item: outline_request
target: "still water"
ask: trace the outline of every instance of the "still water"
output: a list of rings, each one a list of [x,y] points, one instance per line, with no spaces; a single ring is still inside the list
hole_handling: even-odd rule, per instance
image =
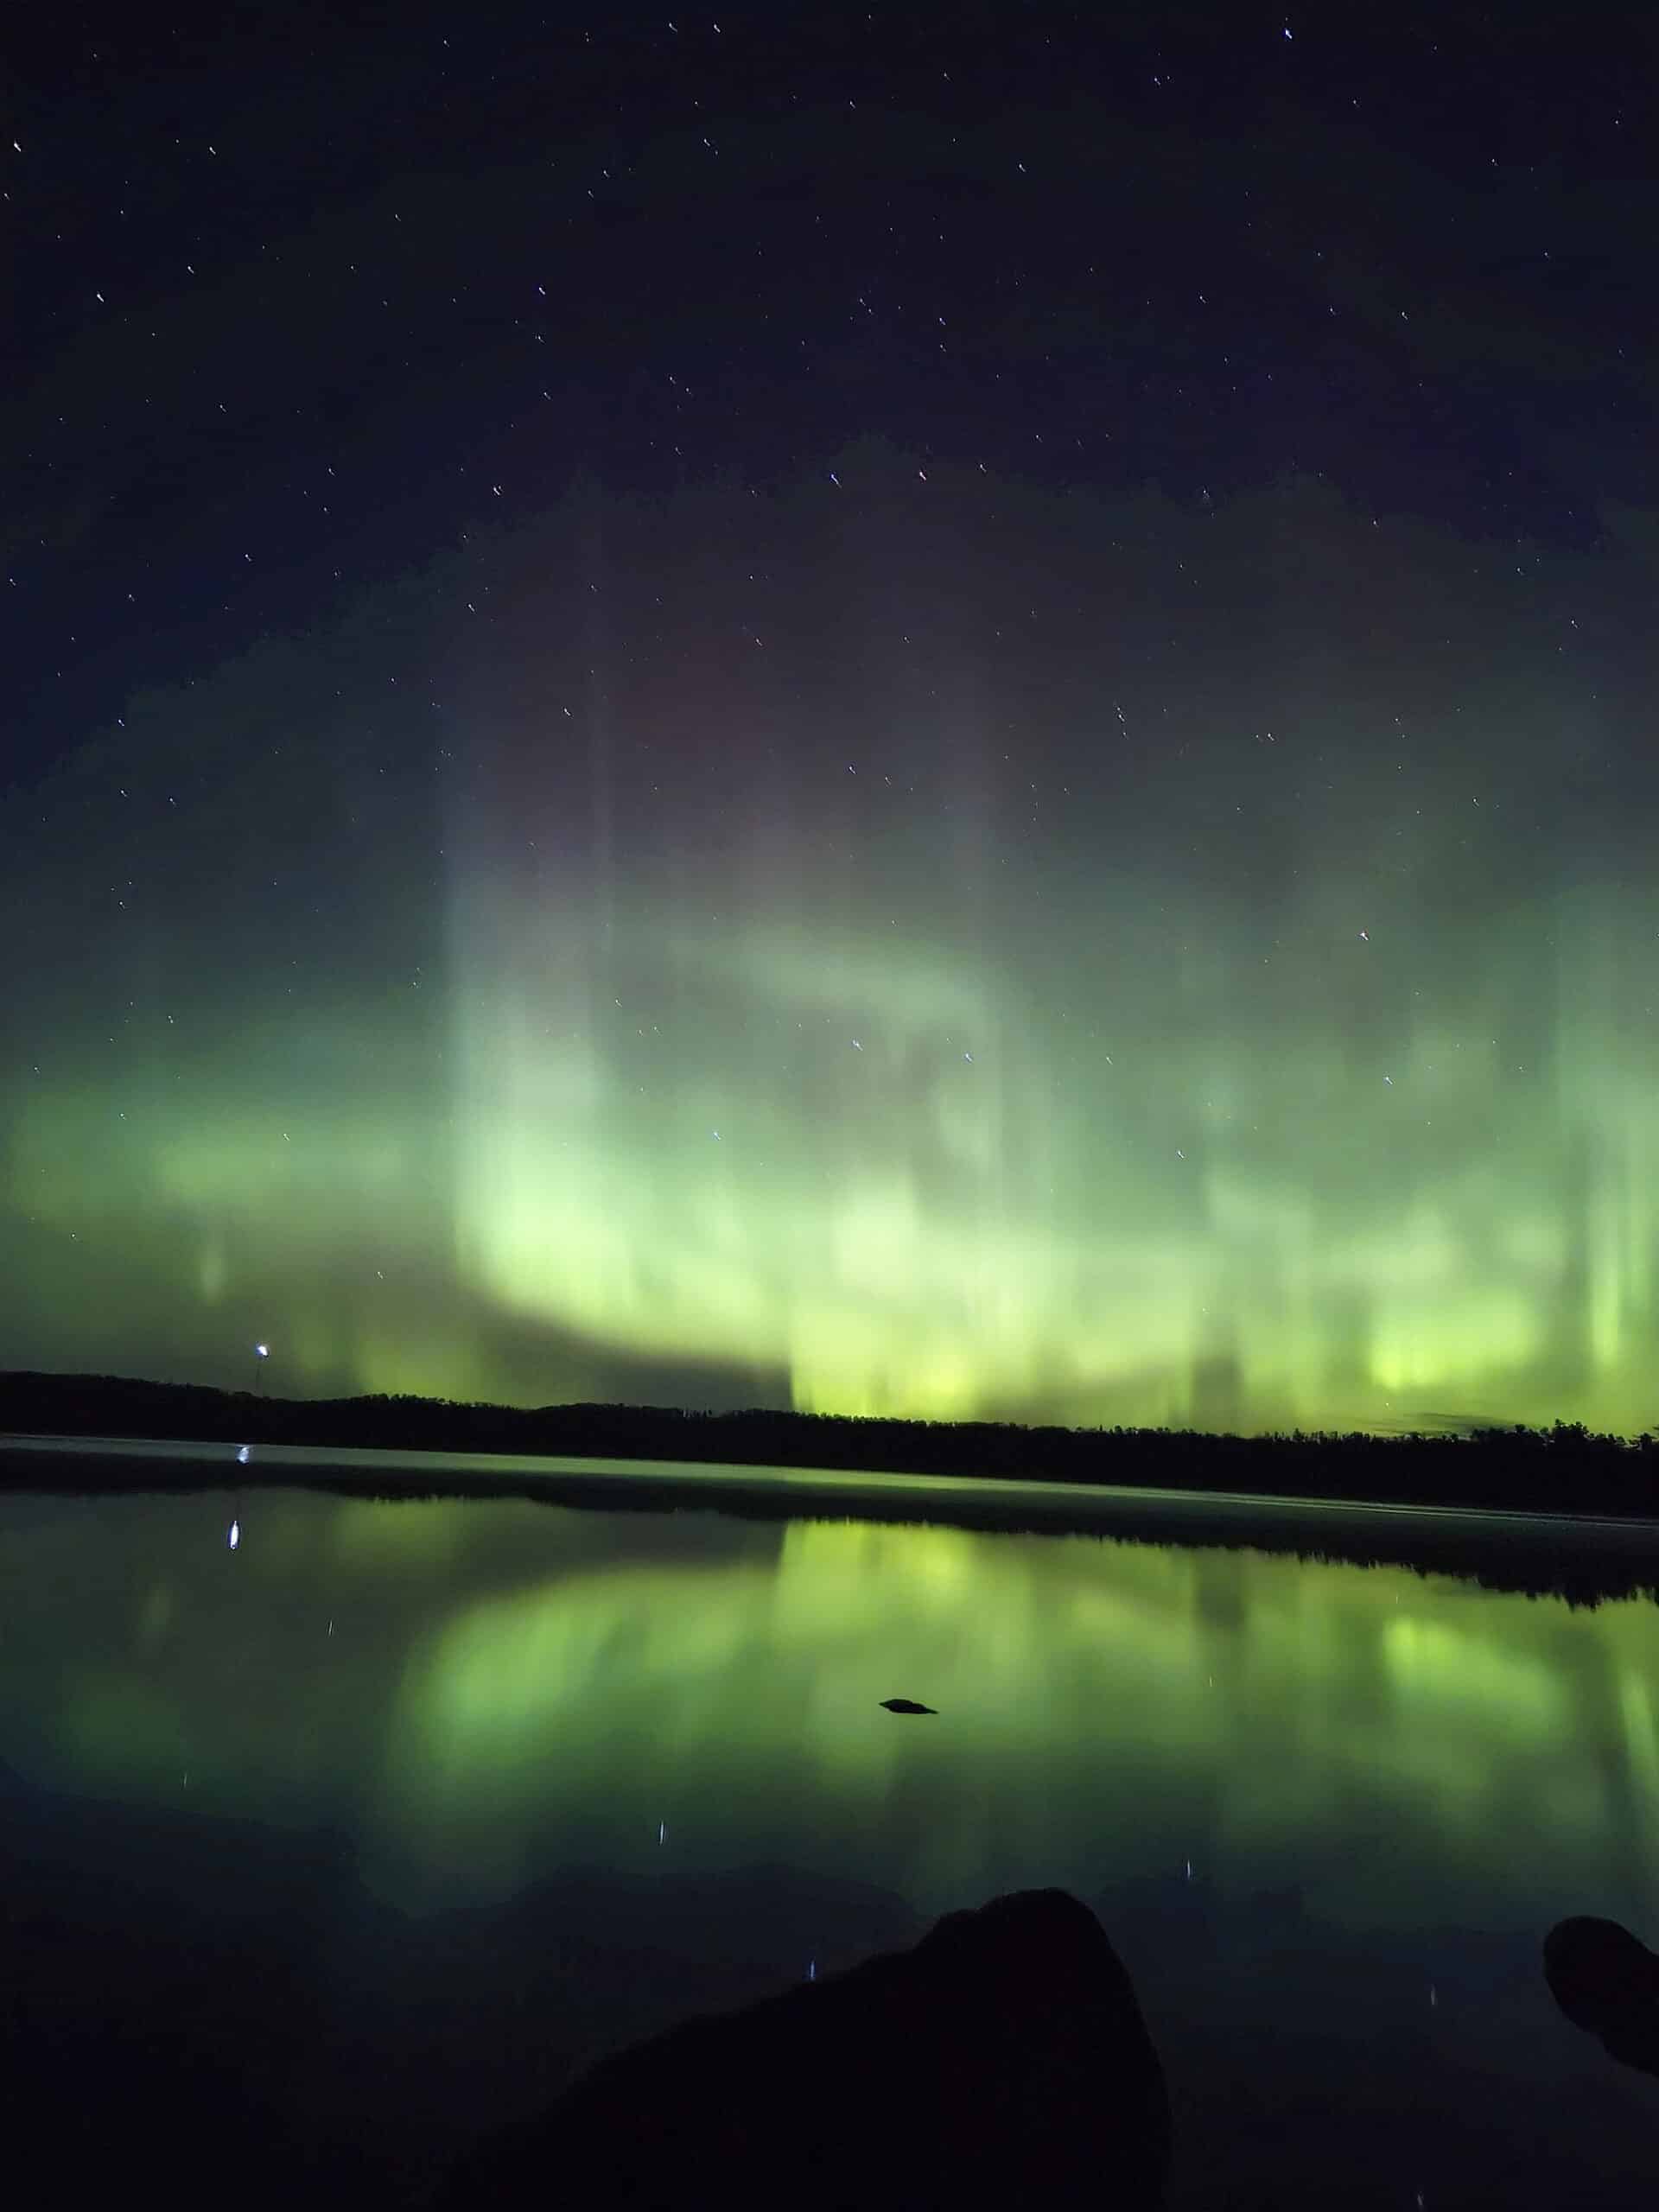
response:
[[[1059,1884],[1095,1908],[1129,1967],[1169,2077],[1176,2118],[1176,2204],[1631,2205],[1659,2174],[1659,2083],[1617,2065],[1557,2014],[1538,1967],[1544,1933],[1567,1913],[1606,1914],[1659,1941],[1659,1608],[1643,1599],[1576,1607],[1436,1576],[1213,1548],[830,1519],[749,1522],[710,1510],[613,1513],[513,1499],[390,1503],[271,1489],[130,1497],[0,1498],[0,1736],[14,1896],[79,1876],[150,1928],[195,1927],[211,1891],[257,1978],[263,1943],[318,1979],[301,2059],[283,2057],[286,2099],[319,2114],[335,2039],[379,2055],[328,2123],[343,2140],[366,2114],[385,2151],[363,2179],[412,2198],[425,2172],[479,2126],[530,2107],[588,2055],[707,2005],[728,2004],[912,1937],[937,1914],[1014,1888]],[[889,1715],[894,1695],[938,1707],[931,1719]]]

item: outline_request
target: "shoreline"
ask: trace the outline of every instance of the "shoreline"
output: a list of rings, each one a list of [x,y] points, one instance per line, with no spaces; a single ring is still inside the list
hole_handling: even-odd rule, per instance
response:
[[[1364,1432],[1249,1435],[1166,1429],[1031,1427],[987,1421],[950,1423],[814,1414],[762,1408],[726,1413],[596,1403],[519,1408],[404,1397],[302,1400],[111,1376],[0,1371],[0,1434],[417,1453],[421,1455],[641,1461],[822,1473],[941,1477],[952,1481],[1096,1486],[1343,1504],[1629,1520],[1659,1520],[1659,1439],[1598,1436],[1577,1424],[1383,1436]]]
[[[1192,1484],[1155,1487],[989,1475],[972,1476],[660,1458],[485,1452],[193,1439],[0,1432],[0,1494],[109,1497],[305,1490],[343,1497],[391,1503],[510,1500],[598,1512],[707,1513],[779,1526],[798,1520],[836,1520],[1231,1551],[1453,1577],[1494,1591],[1591,1606],[1618,1599],[1659,1602],[1659,1516],[1205,1489]]]

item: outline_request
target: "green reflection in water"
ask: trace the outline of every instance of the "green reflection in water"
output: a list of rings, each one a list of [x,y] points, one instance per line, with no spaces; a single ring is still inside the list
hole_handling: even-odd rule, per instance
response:
[[[883,1885],[931,1911],[1014,1885],[1056,1881],[1095,1895],[1118,1881],[1183,1867],[1227,1891],[1296,1881],[1319,1914],[1356,1927],[1448,1922],[1538,1929],[1569,1910],[1644,1921],[1659,1865],[1659,1762],[1653,1699],[1659,1610],[1632,1601],[1584,1611],[1396,1571],[1312,1564],[1260,1554],[870,1524],[579,1513],[523,1503],[378,1504],[264,1492],[118,1501],[7,1500],[0,1570],[9,1655],[0,1688],[0,1755],[42,1782],[135,1802],[184,1802],[300,1827],[332,1823],[354,1835],[373,1886],[410,1904],[484,1900],[566,1864],[678,1872],[772,1859]],[[896,1720],[877,1702],[893,1694],[924,1698],[938,1719]]]

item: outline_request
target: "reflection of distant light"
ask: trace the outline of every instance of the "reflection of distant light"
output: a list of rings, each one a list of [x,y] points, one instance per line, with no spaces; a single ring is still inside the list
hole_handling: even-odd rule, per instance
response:
[[[1185,1862],[1185,1879],[1190,1882],[1192,1878],[1192,1862],[1189,1858]]]
[[[244,1465],[249,1464],[251,1455],[251,1447],[245,1444],[238,1449],[236,1456],[238,1463]]]
[[[239,1522],[233,1519],[228,1533],[228,1548],[233,1551],[238,1548],[239,1542]]]
[[[269,1349],[267,1344],[262,1342],[256,1344],[254,1350],[257,1357],[262,1360],[269,1357]]]
[[[808,1978],[810,1981],[816,1981],[816,1960],[810,1961]]]
[[[665,1822],[659,1823],[659,1846],[665,1842]]]

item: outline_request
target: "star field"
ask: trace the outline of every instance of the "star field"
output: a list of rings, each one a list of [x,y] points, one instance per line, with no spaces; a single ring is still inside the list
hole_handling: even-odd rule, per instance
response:
[[[1648,1427],[1659,1237],[1651,890],[1654,228],[1640,29],[1438,11],[1361,29],[1258,13],[740,10],[713,18],[300,13],[266,25],[39,29],[7,93],[5,211],[18,241],[4,573],[11,723],[0,893],[10,960],[0,1065],[0,1235],[17,1258],[0,1304],[0,1362],[243,1382],[260,1339],[272,1390],[389,1389],[1248,1427],[1570,1418]]]

